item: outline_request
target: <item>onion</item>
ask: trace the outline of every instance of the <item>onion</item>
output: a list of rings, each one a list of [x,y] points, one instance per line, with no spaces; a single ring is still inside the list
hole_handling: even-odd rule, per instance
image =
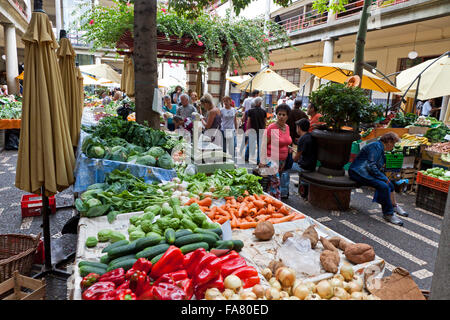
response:
[[[217,300],[215,299],[219,296],[222,296],[221,292],[216,288],[210,288],[206,290],[205,295],[205,299],[208,300]]]
[[[240,293],[240,297],[244,300],[256,300],[257,298],[256,294],[250,291],[244,291]]]
[[[362,292],[353,292],[350,296],[350,300],[361,300],[363,299],[363,295]]]
[[[277,270],[276,275],[277,280],[285,287],[289,287],[293,285],[295,281],[296,277],[295,272],[291,269],[286,267],[282,267]]]
[[[343,287],[348,293],[350,290],[349,282],[345,282],[344,280],[343,285]]]
[[[335,296],[330,299],[331,300],[341,300],[341,299]]]
[[[304,284],[300,284],[295,287],[294,286],[293,292],[294,296],[298,297],[299,299],[304,300],[306,297],[307,296],[312,293],[312,292],[308,286]]]
[[[319,282],[316,287],[318,295],[323,299],[330,299],[333,295],[333,289],[328,280],[323,280]]]
[[[285,291],[280,291],[280,294],[281,298],[289,298],[289,294]]]
[[[334,296],[340,299],[341,300],[348,300],[350,297],[350,295],[347,291],[340,287],[334,287],[333,290]]]
[[[367,296],[367,300],[381,300],[380,298],[372,294],[371,294]]]
[[[290,287],[286,287],[282,286],[281,290],[286,292],[290,295],[288,296],[292,295],[292,288],[294,287],[288,286]]]
[[[317,289],[315,284],[312,282],[305,282],[305,285],[309,288],[312,293],[317,293]]]
[[[241,300],[240,296],[238,294],[234,294],[227,300]]]
[[[294,282],[293,287],[292,285],[292,289],[293,289],[298,285],[302,283],[303,283],[303,281],[299,279],[296,279]]]
[[[265,268],[262,270],[262,274],[265,278],[265,279],[269,281],[272,277],[272,272],[269,268]]]
[[[223,293],[221,294],[227,299],[229,299],[234,293],[234,291],[230,289],[225,289]]]
[[[280,294],[279,290],[278,290],[274,288],[268,288],[265,293],[265,298],[266,296],[267,300],[280,300]]]
[[[349,281],[349,290],[346,290],[350,293],[359,292],[361,292],[362,288],[362,287],[359,283],[355,281],[351,281],[350,283]]]
[[[341,280],[343,283],[345,281],[344,277],[340,274],[335,274],[333,277],[333,278]]]
[[[333,288],[336,287],[343,288],[343,283],[340,279],[336,278],[333,278],[329,280],[330,284]]]
[[[252,292],[259,298],[260,298],[264,296],[264,289],[262,285],[258,284],[254,286],[253,285]]]
[[[275,278],[272,277],[269,281],[269,285],[270,284],[272,288],[274,288],[278,290],[281,290],[281,285],[279,281]]]
[[[356,282],[361,288],[360,292],[361,290],[362,292],[362,288],[364,287],[364,282],[362,277],[358,275],[354,275],[352,281]]]
[[[239,290],[237,289],[240,289],[242,285],[242,282],[240,278],[235,275],[230,275],[225,278],[224,283],[225,288],[234,290],[235,292]]]
[[[312,293],[314,294],[310,294],[303,300],[322,300],[321,297],[317,294]]]
[[[343,277],[344,277],[345,281],[351,281],[353,277],[354,273],[353,268],[350,264],[346,263],[345,263],[341,266],[340,273]]]

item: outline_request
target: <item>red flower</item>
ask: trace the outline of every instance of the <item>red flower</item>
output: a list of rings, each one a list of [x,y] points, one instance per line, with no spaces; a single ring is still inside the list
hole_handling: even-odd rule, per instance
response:
[[[89,23],[90,25],[94,24],[94,20],[92,18]]]
[[[127,6],[131,6],[131,3],[129,2],[127,2]]]
[[[237,75],[238,74],[238,70],[236,69],[234,69],[234,74]]]
[[[167,13],[167,10],[164,8],[162,8],[161,11],[165,13]]]
[[[255,61],[255,58],[251,56],[250,55],[250,59],[253,61]]]
[[[264,38],[263,41],[265,42],[269,42],[269,39],[268,38]]]
[[[198,46],[203,46],[203,42],[199,41],[198,40],[198,44],[197,42]]]
[[[270,61],[269,64],[270,66],[274,66],[274,62],[272,61]]]
[[[198,35],[198,38],[201,38],[202,36],[203,35]]]

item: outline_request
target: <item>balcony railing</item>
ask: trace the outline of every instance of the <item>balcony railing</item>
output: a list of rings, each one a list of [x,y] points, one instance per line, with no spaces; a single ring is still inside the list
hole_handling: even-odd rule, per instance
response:
[[[84,39],[81,37],[86,33],[82,31],[74,31],[76,32],[71,32],[67,33],[67,37],[70,41],[73,46],[83,47],[87,48],[92,47],[92,43],[86,43]]]
[[[287,33],[310,28],[327,22],[327,13],[319,14],[316,10],[312,10],[301,14],[278,22],[281,25],[286,28]],[[361,0],[346,4],[344,7],[346,11],[336,14],[336,19],[340,19],[346,17],[356,14],[361,11],[365,0]],[[379,8],[383,8],[400,4],[410,0],[372,0],[372,4],[377,6]]]
[[[16,9],[18,12],[24,15],[27,20],[29,18],[27,14],[26,9],[16,0],[12,0],[10,1],[9,1]]]

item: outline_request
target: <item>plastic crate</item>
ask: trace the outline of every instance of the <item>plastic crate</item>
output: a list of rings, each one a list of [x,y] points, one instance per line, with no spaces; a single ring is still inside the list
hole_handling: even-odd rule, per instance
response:
[[[360,152],[360,143],[363,141],[359,140],[357,141],[353,141],[351,148],[351,152],[352,154],[356,154]]]
[[[384,156],[386,156],[386,168],[402,168],[404,156],[405,155],[397,153],[391,154],[393,153],[388,153]]]
[[[416,195],[416,207],[421,208],[436,214],[444,216],[448,193],[447,193],[419,184]]]
[[[33,195],[23,195],[21,201],[21,208],[22,218],[27,217],[35,216],[39,216],[41,213],[42,203],[42,199],[40,195],[36,195],[32,194]],[[48,198],[51,211],[52,214],[56,213],[56,203],[55,198],[56,197],[52,196]]]
[[[417,184],[425,186],[445,193],[448,193],[450,184],[450,181],[445,181],[425,175],[419,171],[417,174],[416,180]]]

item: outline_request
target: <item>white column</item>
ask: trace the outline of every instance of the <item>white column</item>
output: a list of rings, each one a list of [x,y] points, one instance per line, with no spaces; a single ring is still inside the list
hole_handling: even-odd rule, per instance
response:
[[[16,77],[18,76],[18,62],[16,42],[16,32],[15,28],[13,24],[3,24],[4,30],[5,43],[6,61],[6,74],[8,90],[8,94],[16,94],[19,92],[18,89]]]
[[[209,65],[207,69],[208,75],[207,85],[208,87],[207,91],[212,95],[215,104],[217,105],[219,101],[220,82],[220,78],[221,66],[219,59],[216,59],[213,63]]]
[[[446,120],[445,118],[447,110],[449,104],[449,100],[450,96],[448,95],[446,96],[444,96],[442,100],[440,115],[440,119],[438,120],[442,121]]]
[[[61,28],[62,30],[62,25],[61,6],[61,0],[55,0],[55,9],[56,31],[57,36],[59,39],[59,35]]]
[[[101,56],[99,55],[95,55],[95,64],[101,64]]]
[[[324,41],[323,61],[321,62],[326,63],[331,63],[333,62],[334,50],[335,39],[333,38],[326,38],[321,40]],[[328,80],[321,79],[321,84],[324,84],[328,82]]]
[[[25,10],[26,8],[27,20],[29,22],[31,20],[32,8],[31,0],[24,0],[26,5],[26,6]]]

